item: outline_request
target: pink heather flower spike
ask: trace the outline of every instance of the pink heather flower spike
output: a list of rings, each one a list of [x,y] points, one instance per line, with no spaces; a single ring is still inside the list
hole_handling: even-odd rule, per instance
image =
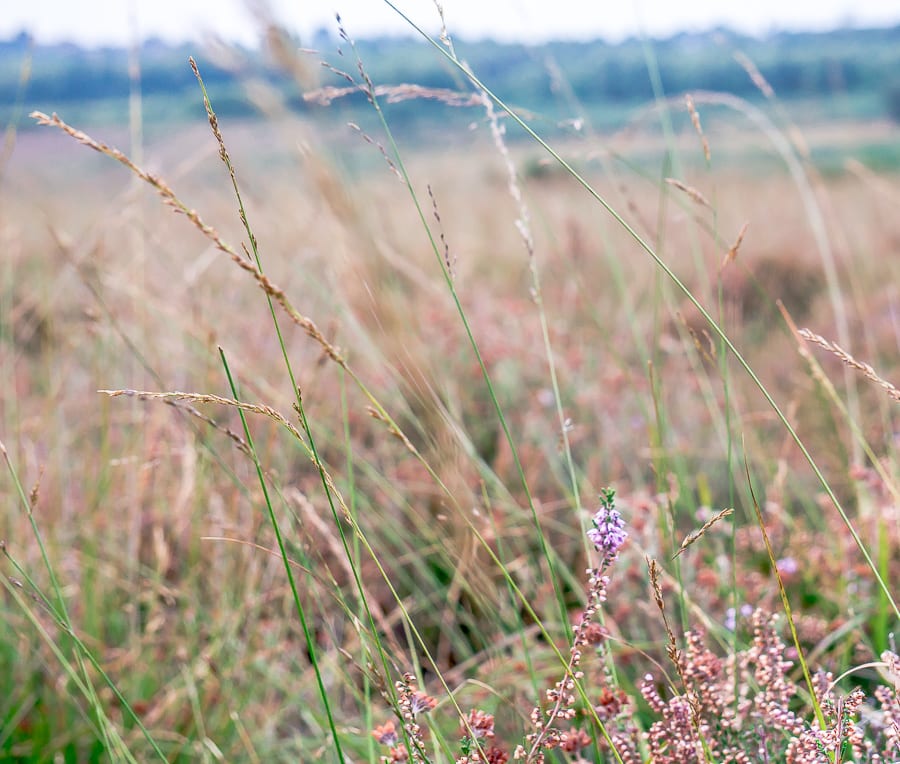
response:
[[[588,537],[595,547],[603,556],[601,567],[611,564],[617,557],[619,550],[627,538],[628,533],[624,530],[625,524],[619,512],[615,507],[615,489],[605,488],[600,495],[601,505],[592,519],[594,527],[587,531]]]

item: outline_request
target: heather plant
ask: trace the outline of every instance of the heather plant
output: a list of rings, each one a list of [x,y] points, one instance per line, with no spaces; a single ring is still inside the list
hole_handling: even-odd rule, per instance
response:
[[[868,417],[862,377],[893,401],[897,389],[846,349],[859,273],[838,271],[811,168],[788,139],[790,123],[773,99],[772,118],[746,102],[713,94],[657,100],[639,120],[658,114],[669,170],[680,174],[671,108],[682,107],[703,169],[694,184],[673,176],[649,187],[691,224],[680,259],[667,245],[664,208],[656,225],[635,188],[650,181],[601,158],[619,206],[556,148],[464,65],[448,32],[427,41],[459,76],[459,92],[373,82],[339,19],[347,71],[327,68],[342,86],[308,89],[309,68],[274,27],[269,35],[311,101],[328,105],[360,93],[370,101],[381,136],[352,127],[387,172],[345,185],[314,150],[300,153],[312,190],[301,205],[306,227],[288,225],[295,211],[254,202],[196,61],[190,62],[238,214],[214,208],[220,227],[155,171],[54,115],[31,116],[123,166],[208,247],[178,286],[164,267],[158,286],[146,261],[141,280],[98,278],[98,266],[117,267],[101,243],[80,249],[55,232],[61,260],[105,316],[103,342],[119,337],[132,366],[114,376],[148,383],[113,386],[98,359],[75,346],[68,382],[104,395],[102,425],[82,425],[76,397],[57,414],[73,459],[88,442],[102,458],[77,462],[83,473],[20,480],[16,459],[36,469],[23,409],[17,455],[2,451],[36,547],[8,520],[6,600],[13,604],[0,655],[20,687],[2,709],[1,752],[40,761],[43,747],[79,759],[445,762],[889,762],[900,758],[895,593],[900,532],[890,409]],[[712,143],[698,110],[723,105],[753,121],[785,160],[821,260],[744,266],[746,223],[726,238],[718,214]],[[490,186],[483,218],[473,209],[469,178],[454,195],[429,180],[393,138],[389,105],[423,97],[478,115],[488,150],[474,166]],[[64,395],[41,350],[55,330],[33,305],[20,325],[48,339],[16,344],[28,355],[26,373]],[[517,128],[561,170],[523,180]],[[791,352],[806,363],[803,394],[780,406],[791,389],[778,364]],[[799,314],[834,327],[838,343],[792,324]],[[70,506],[89,487],[91,522],[80,531]],[[134,305],[166,316],[166,331],[145,331]],[[818,275],[780,304],[779,281]],[[287,258],[271,258],[271,232],[287,228]],[[841,485],[816,460],[818,441],[820,435]],[[586,243],[600,208],[613,225]],[[328,257],[296,251],[296,230]],[[624,252],[645,254],[655,270],[645,273]],[[769,98],[765,79],[746,61],[747,74]],[[268,105],[272,122],[286,119],[276,100]],[[240,290],[255,284],[262,310]],[[161,462],[178,476],[155,480]],[[805,343],[829,353],[820,365]],[[765,331],[781,315],[783,332]],[[209,265],[224,254],[230,268]]]

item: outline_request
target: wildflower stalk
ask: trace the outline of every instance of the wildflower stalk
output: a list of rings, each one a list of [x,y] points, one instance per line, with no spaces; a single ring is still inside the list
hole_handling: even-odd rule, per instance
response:
[[[592,518],[593,527],[586,532],[587,537],[601,557],[598,567],[586,570],[589,577],[588,598],[581,620],[575,628],[569,657],[563,678],[551,689],[547,691],[547,698],[553,705],[545,715],[538,706],[534,708],[531,715],[531,722],[539,730],[526,738],[527,747],[519,746],[515,756],[528,764],[543,761],[543,749],[556,747],[560,741],[560,732],[554,725],[558,719],[568,719],[574,717],[575,689],[583,674],[579,669],[584,649],[590,642],[588,635],[589,628],[606,599],[606,591],[609,581],[605,573],[618,556],[619,551],[627,538],[623,520],[614,503],[615,491],[607,487],[600,494],[600,507]],[[621,764],[622,760],[604,724],[595,716],[603,736],[617,760]]]

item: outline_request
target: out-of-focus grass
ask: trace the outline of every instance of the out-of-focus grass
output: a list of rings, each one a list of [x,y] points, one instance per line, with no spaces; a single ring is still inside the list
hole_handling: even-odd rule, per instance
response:
[[[649,593],[644,556],[659,558],[678,623],[700,623],[725,644],[727,609],[744,604],[778,610],[778,591],[755,522],[744,465],[762,502],[775,556],[783,562],[803,646],[836,673],[870,660],[886,647],[892,620],[842,523],[760,395],[721,350],[693,306],[663,282],[631,239],[530,146],[512,145],[534,237],[534,259],[582,508],[573,498],[529,268],[504,165],[480,113],[463,151],[422,150],[404,157],[413,190],[435,208],[425,208],[508,423],[540,523],[562,572],[549,581],[513,457],[453,302],[404,187],[367,143],[369,169],[345,174],[331,153],[347,144],[289,117],[223,127],[268,276],[321,330],[409,439],[408,446],[368,409],[372,403],[298,326],[284,336],[320,458],[348,506],[352,560],[344,555],[319,475],[301,447],[271,420],[255,417],[249,423],[301,589],[345,754],[359,760],[378,756],[368,730],[383,717],[385,683],[352,582],[358,570],[392,671],[411,671],[433,692],[436,674],[411,631],[414,625],[460,706],[490,705],[503,732],[514,736],[561,669],[539,625],[566,650],[556,593],[575,617],[583,604],[581,572],[589,563],[581,530],[600,487],[614,484],[632,536],[614,575],[605,621],[621,686],[631,689],[649,669],[642,651],[661,656],[666,635]],[[251,277],[116,167],[54,133],[22,134],[3,181],[0,234],[6,254],[0,273],[3,441],[25,487],[35,486],[33,508],[78,633],[171,760],[314,760],[332,755],[323,712],[252,463],[235,443],[243,436],[235,409],[182,400],[175,405],[98,396],[97,389],[176,390],[231,395],[218,356],[223,347],[245,400],[267,404],[291,419],[295,392],[287,382],[265,300]],[[884,472],[853,460],[850,429],[811,372],[775,305],[828,338],[838,332],[808,209],[789,176],[717,158],[723,126],[711,133],[711,165],[687,117],[680,115],[675,146],[635,129],[608,139],[574,139],[562,149],[719,319],[819,461],[888,581],[897,580],[894,414],[882,391],[859,381],[860,428]],[[900,239],[896,178],[851,165],[853,172],[822,180],[809,169],[836,262],[855,353],[889,379],[898,378],[895,253]],[[0,752],[10,760],[99,760],[108,754],[95,711],[102,707],[139,761],[149,756],[139,732],[90,667],[98,697],[87,704],[9,595],[0,627],[0,658],[9,689],[0,708]],[[231,243],[246,240],[213,139],[187,128],[143,147],[147,164]],[[23,511],[4,481],[6,549],[44,591],[50,586]],[[679,540],[725,506],[735,506],[733,537],[720,526],[673,562]],[[680,182],[703,194],[708,206],[663,180],[674,171],[659,149],[679,151]],[[34,617],[65,644],[47,611],[28,597]],[[842,385],[840,361],[816,354],[829,378]],[[735,116],[730,140],[758,143]],[[735,259],[722,265],[744,222],[750,225]],[[475,529],[502,562],[507,578],[475,538]],[[450,749],[454,732],[435,725],[434,737]],[[522,591],[531,613],[512,595],[511,580]]]

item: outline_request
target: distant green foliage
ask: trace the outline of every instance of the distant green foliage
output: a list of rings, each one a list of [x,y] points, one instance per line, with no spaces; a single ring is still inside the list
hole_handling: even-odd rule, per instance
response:
[[[700,34],[682,34],[652,43],[664,90],[671,95],[688,90],[724,91],[751,98],[758,94],[757,87],[733,56],[737,51],[748,55],[782,99],[878,93],[884,113],[896,117],[900,111],[897,81],[885,86],[885,72],[900,71],[900,28],[880,30],[849,30],[815,34],[783,33],[759,40],[723,30]],[[551,116],[562,107],[559,91],[561,81],[586,108],[602,103],[637,104],[653,97],[644,45],[637,39],[615,44],[601,42],[552,42],[532,47],[489,41],[456,43],[459,51],[486,83],[503,93],[511,104]],[[31,74],[27,89],[27,107],[45,110],[71,105],[125,100],[129,91],[128,52],[120,48],[84,49],[70,44],[35,47]],[[189,54],[198,59],[206,80],[230,114],[251,114],[255,110],[243,92],[242,83],[247,77],[262,78],[281,88],[293,109],[309,108],[297,95],[295,85],[258,55],[246,54],[240,76],[204,60],[203,51],[194,45],[171,46],[153,39],[142,46],[140,84],[143,97],[194,100],[195,81],[186,63]],[[383,38],[359,41],[356,47],[374,81],[380,84],[412,83],[429,88],[467,89],[461,75],[425,44],[413,38]],[[22,35],[0,44],[0,108],[8,108],[15,99],[29,40]],[[337,55],[338,42],[320,36],[316,41],[329,64],[357,75],[349,57]],[[395,116],[402,124],[444,109],[440,104],[416,101],[413,108],[395,107]],[[347,84],[324,73],[323,84]],[[353,108],[366,107],[365,98],[352,99]]]
[[[757,87],[733,55],[739,51],[749,56],[782,100],[836,97],[848,113],[840,116],[861,118],[900,117],[900,85],[885,86],[885,72],[900,71],[900,29],[843,30],[826,33],[779,33],[759,40],[722,29],[700,34],[681,34],[651,43],[666,94],[703,90],[725,91],[752,99],[759,96]],[[645,46],[640,40],[632,39],[616,44],[601,42],[554,42],[533,46],[483,41],[457,41],[457,50],[487,84],[503,93],[508,102],[554,121],[570,117],[573,106],[562,85],[592,117],[606,111],[614,115],[611,127],[619,126],[628,112],[622,108],[644,103],[653,97]],[[247,78],[263,79],[281,90],[290,109],[312,109],[298,95],[297,86],[259,55],[242,50],[240,76],[205,60],[202,49],[195,45],[171,46],[153,39],[141,47],[141,93],[156,105],[148,119],[181,121],[189,114],[184,103],[196,102],[195,83],[187,63],[188,55],[195,55],[222,112],[231,116],[252,115],[256,110],[242,88]],[[93,50],[62,44],[35,48],[24,111],[64,109],[90,121],[126,120],[129,83],[127,50],[106,48]],[[409,83],[432,88],[468,89],[460,74],[424,43],[414,38],[383,38],[359,41],[356,47],[375,83],[391,85]],[[21,66],[29,46],[26,35],[0,43],[0,120],[9,120],[20,84]],[[416,130],[448,112],[441,103],[420,100],[391,107],[394,128]],[[331,65],[358,77],[352,57],[338,55],[339,41],[320,32],[314,43]],[[357,114],[368,111],[365,97],[350,100],[347,109]],[[347,83],[323,70],[322,83],[343,86]]]

